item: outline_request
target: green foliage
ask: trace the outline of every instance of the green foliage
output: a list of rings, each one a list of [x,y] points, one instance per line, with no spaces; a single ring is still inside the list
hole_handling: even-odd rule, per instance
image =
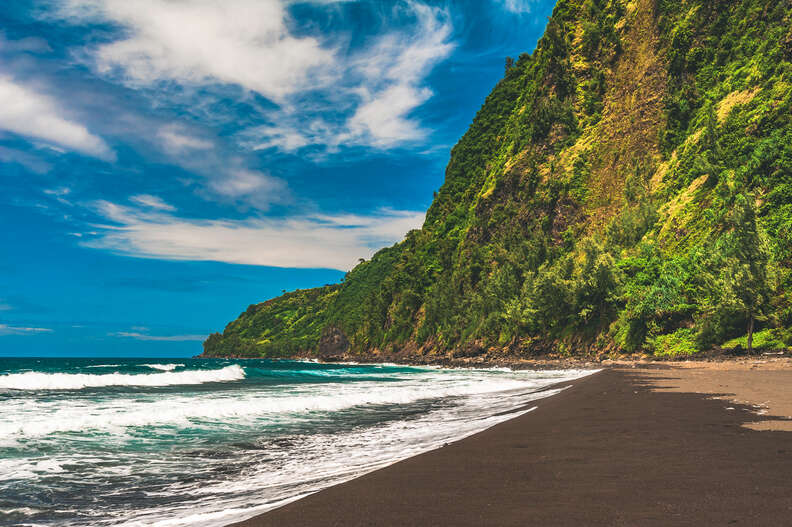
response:
[[[294,291],[272,300],[259,304],[249,306],[246,311],[228,325],[222,335],[214,332],[204,343],[204,355],[211,357],[229,356],[266,357],[284,357],[314,348],[326,323],[327,308],[338,294],[339,286],[330,285],[320,288]]]
[[[784,349],[792,346],[792,331],[773,328],[768,328],[757,332],[753,336],[753,348],[761,351],[770,350]],[[747,334],[730,340],[722,344],[722,347],[730,349],[737,348],[747,348]]]
[[[621,261],[620,266],[626,276],[626,283],[622,293],[625,305],[611,329],[615,341],[627,351],[637,351],[643,348],[647,341],[689,325],[707,300],[710,289],[710,276],[706,269],[707,256],[698,249],[669,259],[662,255],[656,245],[642,244],[639,253]]]
[[[758,224],[752,196],[737,195],[728,225],[731,231],[724,237],[726,261],[723,274],[724,291],[723,304],[742,314],[748,319],[747,347],[750,352],[755,321],[764,321],[770,310],[770,301],[774,291],[769,267],[770,255],[765,238]]]
[[[696,337],[696,333],[693,329],[687,328],[681,328],[673,333],[655,336],[648,344],[648,348],[653,351],[656,356],[663,357],[682,357],[694,355],[700,351],[697,346]]]
[[[316,351],[320,336],[330,326],[346,334],[353,354],[404,348],[442,353],[475,352],[494,348],[512,353],[533,352],[537,342],[547,343],[542,351],[581,352],[576,346],[682,357],[740,337],[755,323],[757,347],[769,332],[786,345],[792,321],[792,209],[792,15],[788,2],[766,0],[636,0],[559,0],[536,51],[508,62],[505,72],[452,152],[444,183],[437,193],[422,228],[354,268],[340,285],[287,294],[251,308],[204,344],[207,355],[281,355]]]

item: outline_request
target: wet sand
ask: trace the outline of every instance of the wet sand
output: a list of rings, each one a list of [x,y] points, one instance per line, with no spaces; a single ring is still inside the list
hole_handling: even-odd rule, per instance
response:
[[[792,524],[792,432],[748,429],[744,422],[769,422],[769,415],[757,415],[755,406],[731,402],[752,395],[760,399],[792,386],[792,368],[769,370],[715,368],[699,363],[699,367],[660,367],[609,369],[574,382],[561,394],[536,402],[536,410],[449,445],[324,490],[234,526],[556,526],[675,526],[730,525],[775,526]],[[690,389],[723,394],[725,399],[681,391]]]

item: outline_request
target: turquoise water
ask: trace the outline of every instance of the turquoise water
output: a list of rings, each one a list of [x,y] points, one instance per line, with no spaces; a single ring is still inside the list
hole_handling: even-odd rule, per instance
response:
[[[96,526],[107,525],[149,526],[224,525],[269,509],[315,491],[476,432],[525,411],[527,403],[555,392],[534,393],[547,385],[585,375],[584,371],[547,371],[470,370],[264,360],[128,359],[2,359],[0,368],[0,525]]]

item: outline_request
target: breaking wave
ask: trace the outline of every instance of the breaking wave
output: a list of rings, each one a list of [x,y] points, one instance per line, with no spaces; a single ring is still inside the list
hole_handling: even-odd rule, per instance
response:
[[[231,365],[221,369],[213,370],[192,370],[146,374],[123,374],[119,373],[105,374],[86,374],[30,372],[0,375],[0,389],[11,390],[76,390],[80,389],[110,386],[162,386],[199,384],[213,382],[226,382],[240,380],[245,378],[245,371],[240,365]]]

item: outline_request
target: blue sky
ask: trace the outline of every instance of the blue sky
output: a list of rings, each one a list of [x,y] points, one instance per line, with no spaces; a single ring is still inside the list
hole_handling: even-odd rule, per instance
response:
[[[0,355],[185,356],[200,353],[203,337],[223,326],[249,305],[290,290],[336,282],[358,261],[420,226],[434,191],[440,187],[450,150],[503,72],[505,57],[533,50],[554,4],[537,0],[382,1],[326,0],[79,0],[17,1],[0,4],[0,243]]]

